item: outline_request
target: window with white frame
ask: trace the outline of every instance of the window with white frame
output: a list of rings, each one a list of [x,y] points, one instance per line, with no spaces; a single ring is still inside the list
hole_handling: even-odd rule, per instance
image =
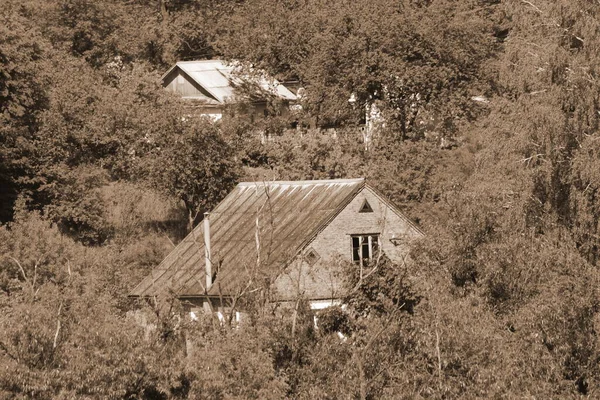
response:
[[[352,262],[359,262],[362,260],[368,260],[377,257],[379,249],[379,234],[368,234],[364,235],[351,235],[352,247]]]

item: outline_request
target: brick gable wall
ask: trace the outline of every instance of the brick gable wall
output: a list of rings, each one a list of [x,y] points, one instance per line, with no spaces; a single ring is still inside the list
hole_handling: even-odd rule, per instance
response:
[[[351,263],[352,251],[352,244],[351,235],[362,234],[379,234],[379,243],[384,253],[392,260],[399,263],[407,252],[410,241],[423,235],[404,219],[396,213],[369,188],[365,187],[357,195],[306,247],[304,253],[312,249],[319,255],[318,261],[311,266],[299,258],[290,264],[286,270],[275,280],[276,297],[282,300],[295,300],[299,295],[309,299],[324,299],[339,298],[341,294],[340,263]],[[374,212],[359,212],[366,199]],[[396,244],[392,243],[391,238],[396,238]]]

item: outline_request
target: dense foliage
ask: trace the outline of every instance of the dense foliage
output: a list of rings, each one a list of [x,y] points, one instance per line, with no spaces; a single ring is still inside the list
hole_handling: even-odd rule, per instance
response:
[[[276,0],[4,0],[0,18],[0,256],[0,398],[228,399],[571,398],[600,396],[600,274],[600,108],[600,10],[595,2],[580,0],[376,0],[370,1]],[[127,292],[161,260],[204,211],[212,208],[238,180],[343,178],[365,176],[428,232],[401,266],[383,257],[361,278],[348,266],[346,306],[313,314],[299,298],[293,312],[282,312],[249,297],[240,328],[207,315],[195,322],[179,317],[183,304],[169,298],[140,303],[127,298]],[[159,76],[176,60],[216,57],[243,60],[283,80],[296,80],[304,89],[300,110],[288,118],[272,112],[263,120],[250,123],[237,108],[219,124],[188,116],[184,102],[162,91]],[[374,105],[384,117],[368,146],[364,145],[360,124]]]

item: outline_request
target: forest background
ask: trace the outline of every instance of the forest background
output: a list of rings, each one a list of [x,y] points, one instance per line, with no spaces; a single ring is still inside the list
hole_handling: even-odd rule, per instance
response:
[[[0,268],[0,397],[12,399],[116,398],[131,399],[428,398],[571,398],[600,396],[599,222],[600,214],[600,83],[600,3],[589,0],[374,0],[367,2],[336,0],[3,0],[0,22]],[[358,282],[349,274],[349,313],[334,309],[320,315],[321,327],[315,330],[310,313],[301,307],[293,320],[257,304],[243,330],[208,317],[194,324],[178,318],[181,305],[171,298],[148,304],[127,298],[128,291],[159,262],[205,210],[210,210],[238,180],[314,179],[362,176],[391,199],[427,233],[402,266],[384,262],[369,278]],[[218,58],[244,60],[282,80],[298,80],[306,90],[295,135],[282,134],[289,121],[274,111],[257,126],[237,117],[216,125],[187,117],[181,101],[160,88],[160,75],[178,60]],[[376,103],[387,121],[367,150],[356,133],[366,104]],[[337,128],[337,139],[307,128],[303,120]],[[254,132],[258,128],[279,139],[263,144]],[[186,353],[186,337],[195,350]]]

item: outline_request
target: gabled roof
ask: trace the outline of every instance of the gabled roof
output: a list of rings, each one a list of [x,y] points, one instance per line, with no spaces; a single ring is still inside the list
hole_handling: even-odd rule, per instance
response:
[[[210,238],[213,269],[217,269],[216,278],[207,295],[214,296],[234,294],[247,283],[251,276],[255,279],[268,278],[292,261],[299,251],[319,233],[365,186],[364,179],[349,179],[305,181],[250,182],[240,183],[210,214]],[[131,293],[132,296],[154,296],[170,291],[181,297],[205,296],[205,251],[203,231],[203,224],[199,224]]]
[[[243,74],[240,70],[239,65],[231,63],[229,64],[221,60],[203,60],[199,61],[179,61],[162,76],[163,81],[174,69],[179,68],[199,85],[202,87],[220,103],[224,103],[234,98],[234,88],[244,82],[249,82],[258,85],[258,88],[279,97],[283,100],[296,100],[296,96],[283,85],[273,78],[266,78],[263,73],[261,76],[248,76]]]

